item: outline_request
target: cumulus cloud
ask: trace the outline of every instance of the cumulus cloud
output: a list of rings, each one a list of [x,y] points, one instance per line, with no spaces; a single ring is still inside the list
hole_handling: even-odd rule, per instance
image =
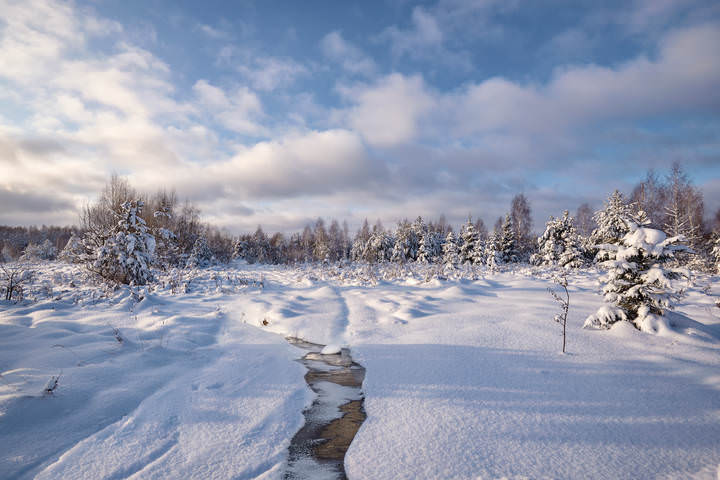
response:
[[[370,144],[382,147],[388,147],[412,141],[417,134],[419,118],[431,110],[434,104],[433,98],[427,91],[422,78],[418,75],[408,76],[396,73],[382,78],[372,85],[361,85],[341,88],[341,93],[354,104],[346,113],[348,124],[363,135]]]
[[[347,130],[328,130],[291,134],[281,139],[260,142],[248,147],[239,147],[239,151],[227,160],[201,166],[186,165],[174,172],[150,172],[138,176],[137,181],[150,184],[164,183],[170,178],[185,193],[198,198],[218,197],[235,198],[240,200],[291,197],[320,194],[346,189],[365,189],[384,174],[383,167],[369,156],[359,136]]]

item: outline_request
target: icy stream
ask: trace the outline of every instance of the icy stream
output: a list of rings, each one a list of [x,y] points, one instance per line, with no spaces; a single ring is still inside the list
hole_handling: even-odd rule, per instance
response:
[[[344,348],[337,354],[324,355],[320,353],[324,346],[307,342],[297,338],[289,337],[288,342],[309,352],[300,360],[308,370],[305,379],[308,385],[317,395],[311,406],[303,412],[305,417],[305,424],[292,439],[289,449],[288,467],[284,479],[346,479],[344,464],[345,453],[366,416],[363,406],[362,384],[366,370],[352,360],[349,350]]]

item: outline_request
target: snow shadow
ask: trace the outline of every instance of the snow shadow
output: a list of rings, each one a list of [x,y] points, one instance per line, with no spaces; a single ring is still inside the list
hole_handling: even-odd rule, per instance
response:
[[[696,472],[720,458],[719,392],[678,372],[668,363],[626,359],[591,358],[580,354],[569,356],[546,352],[532,352],[463,346],[424,345],[361,345],[354,348],[368,372],[364,385],[368,418],[358,436],[359,446],[368,439],[392,432],[383,448],[391,452],[398,445],[407,450],[429,451],[452,448],[452,444],[462,445],[467,464],[445,474],[460,475],[483,472],[487,475],[546,475],[576,478],[647,478],[649,472]],[[348,474],[373,475],[358,463],[363,448],[351,449]],[[414,464],[406,464],[408,475],[433,475]],[[385,466],[402,465],[404,456],[399,454]],[[424,444],[415,442],[417,438],[430,439]],[[378,418],[386,419],[383,425],[378,424]]]

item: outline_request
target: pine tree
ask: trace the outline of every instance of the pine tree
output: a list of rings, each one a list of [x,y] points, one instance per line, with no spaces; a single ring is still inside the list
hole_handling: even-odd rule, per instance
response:
[[[487,254],[486,241],[479,237],[476,241],[472,253],[472,263],[476,265],[485,265],[487,260]]]
[[[663,231],[640,226],[634,222],[627,220],[628,233],[623,237],[618,245],[604,244],[602,248],[613,252],[608,257],[613,259],[607,261],[602,265],[609,269],[607,275],[602,278],[604,298],[607,304],[585,320],[585,327],[606,328],[619,320],[628,320],[641,330],[651,332],[656,331],[664,311],[672,308],[672,301],[679,297],[681,290],[676,287],[673,282],[682,276],[682,270],[667,268],[665,264],[674,257],[676,253],[687,249],[682,236],[668,238]]]
[[[711,253],[714,259],[716,273],[720,274],[720,232],[716,232],[714,235],[713,247]]]
[[[459,250],[453,233],[449,232],[446,237],[445,242],[443,246],[443,263],[446,268],[453,268],[460,264],[461,258],[460,260]]]
[[[462,242],[459,253],[461,264],[474,264],[474,258],[475,246],[478,240],[478,235],[472,220],[469,216],[467,223],[462,227],[460,235]]]
[[[403,263],[416,260],[418,253],[419,243],[415,232],[410,223],[405,220],[398,223],[398,225],[395,236],[395,241],[391,257],[391,261],[398,263]]]
[[[613,250],[600,248],[601,245],[608,244],[614,245],[620,243],[621,239],[627,234],[629,230],[626,221],[632,217],[632,210],[630,206],[625,203],[622,193],[617,190],[615,190],[604,204],[603,210],[596,212],[593,218],[597,224],[590,237],[590,243],[595,250],[599,250],[595,261],[604,261],[610,259],[605,255],[612,255]]]
[[[517,241],[515,232],[512,224],[510,215],[507,214],[501,228],[501,233],[499,241],[499,248],[500,258],[503,263],[513,263],[518,261],[518,254],[519,254]]]
[[[105,278],[120,283],[140,285],[144,285],[154,280],[150,267],[154,259],[155,239],[149,232],[145,222],[141,217],[143,201],[126,201],[120,207],[120,211],[117,215],[118,221],[111,233],[100,247],[95,250],[94,261],[90,269]]]
[[[81,239],[73,233],[72,233],[65,246],[58,256],[59,260],[69,263],[79,263],[83,261],[86,252]]]
[[[502,263],[501,247],[500,240],[501,236],[497,230],[493,230],[490,234],[486,243],[484,253],[485,263],[489,268],[494,269],[497,265]]]
[[[214,263],[215,263],[215,258],[213,253],[208,244],[205,236],[201,236],[195,241],[190,255],[187,260],[186,265],[189,268],[206,267]]]
[[[573,218],[569,216],[569,212],[565,210],[562,218],[556,219],[553,217],[547,222],[545,232],[538,239],[538,252],[531,257],[531,263],[538,265],[557,265],[566,268],[576,268],[581,266],[583,262],[583,255],[580,239],[574,227]]]

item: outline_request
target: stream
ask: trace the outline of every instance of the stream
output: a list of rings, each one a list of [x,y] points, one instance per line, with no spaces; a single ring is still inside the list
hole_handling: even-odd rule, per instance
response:
[[[309,351],[300,361],[308,370],[305,379],[308,385],[317,395],[311,406],[304,410],[305,424],[294,436],[289,447],[288,465],[284,478],[289,480],[306,479],[347,479],[343,463],[345,454],[366,416],[363,406],[364,398],[361,388],[365,375],[365,368],[354,362],[348,349],[343,348],[340,353],[325,355],[320,353],[324,346],[288,336],[287,340],[290,344]]]

